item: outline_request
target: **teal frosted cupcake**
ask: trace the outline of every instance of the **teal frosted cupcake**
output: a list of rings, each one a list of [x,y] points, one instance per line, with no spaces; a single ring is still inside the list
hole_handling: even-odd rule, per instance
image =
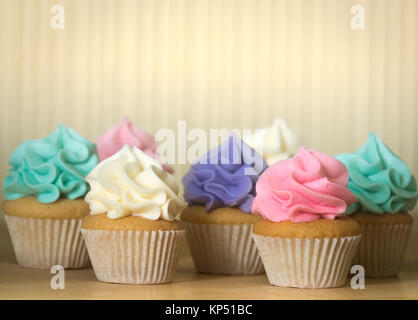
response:
[[[84,202],[84,197],[89,188],[84,178],[98,162],[98,158],[95,145],[79,135],[74,131],[63,126],[59,126],[56,130],[44,139],[25,141],[15,149],[9,160],[9,175],[4,179],[3,194],[6,199],[2,205],[18,264],[24,267],[41,268],[49,268],[54,265],[61,265],[66,268],[82,268],[89,265],[88,256],[80,230],[82,218],[89,214],[89,206]]]
[[[365,145],[355,153],[337,155],[336,158],[343,162],[347,167],[350,175],[348,187],[355,195],[358,201],[347,209],[347,215],[349,215],[360,224],[362,231],[362,238],[357,252],[352,264],[364,266],[367,277],[379,277],[392,276],[399,273],[412,228],[413,218],[407,213],[415,207],[417,200],[417,189],[416,180],[405,163],[390,150],[375,134],[371,133]]]

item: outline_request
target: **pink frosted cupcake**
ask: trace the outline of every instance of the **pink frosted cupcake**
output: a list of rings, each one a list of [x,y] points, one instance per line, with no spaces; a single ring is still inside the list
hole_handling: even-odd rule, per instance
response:
[[[164,170],[170,173],[175,171],[167,165],[162,163],[158,154],[157,149],[158,145],[153,136],[146,132],[138,128],[129,121],[127,117],[123,117],[120,123],[110,128],[107,132],[100,136],[96,142],[99,160],[102,161],[116,153],[125,145],[138,148],[146,154],[160,162],[162,165]]]
[[[295,157],[287,160],[281,161],[270,167],[261,175],[256,185],[256,195],[252,207],[252,212],[261,215],[264,219],[254,224],[253,235],[271,285],[289,287],[316,288],[338,287],[343,285],[347,277],[351,262],[361,237],[359,225],[352,219],[344,216],[347,206],[355,202],[356,198],[347,187],[348,179],[348,172],[346,168],[340,161],[313,150],[308,150],[301,146]]]

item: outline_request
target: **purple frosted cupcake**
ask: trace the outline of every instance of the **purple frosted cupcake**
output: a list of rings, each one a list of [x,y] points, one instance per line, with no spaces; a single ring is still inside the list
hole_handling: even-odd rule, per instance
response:
[[[197,272],[216,274],[234,274],[250,275],[264,272],[261,260],[251,234],[252,225],[259,220],[259,216],[251,214],[251,208],[255,193],[255,185],[259,176],[267,166],[262,156],[232,134],[226,142],[211,150],[194,164],[183,179],[184,189],[184,197],[189,205],[182,213],[181,219],[187,231],[186,236]]]

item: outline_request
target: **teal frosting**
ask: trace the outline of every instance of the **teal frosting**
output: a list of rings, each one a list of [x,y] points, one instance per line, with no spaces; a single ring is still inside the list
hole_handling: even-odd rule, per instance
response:
[[[348,188],[354,193],[358,201],[347,209],[347,214],[351,214],[361,210],[376,214],[406,212],[411,210],[415,207],[417,200],[417,187],[416,180],[405,163],[392,152],[375,134],[371,133],[365,145],[355,153],[351,154],[340,154],[335,157],[343,162],[348,169],[350,177],[349,178]]]
[[[74,131],[59,124],[56,130],[44,139],[26,141],[17,147],[12,154],[9,160],[9,164],[12,168],[9,170],[9,174],[4,181],[3,193],[6,199],[11,200],[15,200],[27,196],[36,196],[39,202],[48,203],[54,202],[60,197],[66,197],[70,199],[75,199],[84,196],[88,190],[88,185],[84,179],[87,174],[98,164],[98,158],[95,144],[87,140],[79,135]]]

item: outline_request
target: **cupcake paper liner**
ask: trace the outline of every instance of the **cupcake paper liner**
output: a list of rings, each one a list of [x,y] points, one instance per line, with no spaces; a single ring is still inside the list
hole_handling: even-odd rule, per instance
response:
[[[184,230],[172,231],[120,231],[94,230],[82,229],[81,231],[84,237],[96,277],[100,281],[116,283],[143,284],[151,284],[168,283],[172,281],[175,273],[180,246],[185,232]]]
[[[186,236],[193,260],[196,268],[198,272],[213,274],[246,275],[250,275],[263,273],[264,269],[257,248],[251,235],[252,225],[205,224],[182,222],[187,230]]]
[[[405,255],[406,249],[412,228],[412,224],[397,224],[393,225],[361,225],[362,237],[358,249],[353,260],[353,265],[362,265],[365,269],[365,275],[368,277],[382,277],[393,276],[399,273],[403,259]]]
[[[82,219],[48,219],[30,218],[5,215],[5,218],[8,228],[18,263],[21,266],[29,268],[49,269],[54,265],[61,265],[65,268],[84,268],[90,266],[88,254],[80,231]]]
[[[269,281],[272,285],[286,287],[311,288],[327,288],[344,286],[354,254],[360,241],[361,235],[351,237],[314,239],[294,239],[264,236],[253,234],[254,239],[259,250]]]

